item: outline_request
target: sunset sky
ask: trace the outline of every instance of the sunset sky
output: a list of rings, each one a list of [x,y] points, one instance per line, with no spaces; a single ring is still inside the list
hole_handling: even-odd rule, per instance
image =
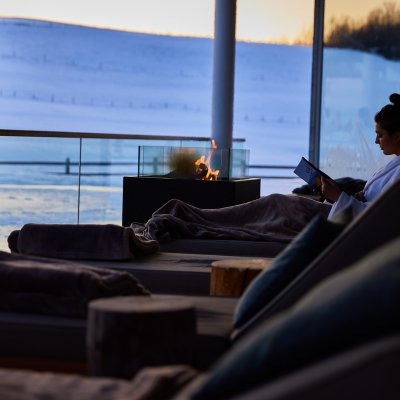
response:
[[[0,0],[0,16],[43,19],[78,24],[151,33],[212,37],[214,25],[214,0]],[[259,41],[290,42],[299,34],[311,28],[312,24],[314,0],[237,0],[238,15],[237,24],[237,39]],[[383,4],[383,0],[327,0],[326,13],[338,15],[365,16],[370,9]]]

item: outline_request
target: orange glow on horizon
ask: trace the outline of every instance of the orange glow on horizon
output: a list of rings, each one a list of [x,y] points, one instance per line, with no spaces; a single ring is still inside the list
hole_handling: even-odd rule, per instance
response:
[[[145,0],[115,0],[111,2],[107,0],[57,0],[37,0],[33,2],[28,2],[21,0],[1,0],[0,5],[0,15],[9,18],[23,18],[32,19],[99,28],[160,35],[207,38],[213,38],[214,22],[214,8],[215,0]],[[242,41],[264,43],[293,44],[305,31],[308,35],[313,23],[313,14],[314,0],[237,0],[237,40]],[[364,18],[371,9],[384,5],[382,0],[365,0],[359,1],[337,0],[326,0],[326,14],[338,16],[348,15],[352,18]],[[290,8],[291,12],[286,11]]]

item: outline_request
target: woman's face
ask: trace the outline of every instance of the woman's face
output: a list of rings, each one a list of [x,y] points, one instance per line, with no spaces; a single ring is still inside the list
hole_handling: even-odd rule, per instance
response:
[[[375,143],[378,144],[385,155],[400,155],[400,132],[396,132],[395,134],[389,134],[385,129],[380,126],[380,124],[376,123],[376,138]]]

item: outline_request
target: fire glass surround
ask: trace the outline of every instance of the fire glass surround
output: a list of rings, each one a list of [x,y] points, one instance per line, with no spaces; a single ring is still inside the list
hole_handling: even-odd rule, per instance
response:
[[[123,201],[122,224],[127,227],[133,222],[145,223],[157,209],[171,199],[176,198],[200,208],[217,208],[235,205],[260,198],[260,178],[247,178],[248,150],[232,149],[223,151],[213,148],[178,148],[155,146],[144,146],[139,148],[138,163],[138,176],[128,176],[123,179]],[[210,175],[208,180],[203,179],[206,175],[209,169],[218,176]]]
[[[138,176],[160,176],[172,178],[199,179],[204,171],[198,172],[199,166],[195,164],[211,164],[207,166],[213,170],[219,170],[218,179],[234,179],[248,177],[248,172],[249,150],[245,149],[221,149],[210,147],[184,147],[162,146],[140,146],[138,149]]]

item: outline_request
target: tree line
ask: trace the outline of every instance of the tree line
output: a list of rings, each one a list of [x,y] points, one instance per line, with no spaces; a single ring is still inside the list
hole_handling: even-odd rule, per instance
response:
[[[385,2],[381,7],[371,10],[365,20],[355,20],[349,17],[343,17],[339,19],[332,17],[326,25],[324,42],[327,47],[347,48],[375,53],[392,60],[400,60],[400,10],[395,2]]]
[[[400,60],[400,10],[394,1],[384,2],[382,6],[371,10],[364,20],[357,20],[348,16],[334,17],[325,22],[324,43],[326,47],[347,48],[375,53],[392,60]],[[312,46],[313,38],[313,31],[311,26],[301,30],[292,44]]]

